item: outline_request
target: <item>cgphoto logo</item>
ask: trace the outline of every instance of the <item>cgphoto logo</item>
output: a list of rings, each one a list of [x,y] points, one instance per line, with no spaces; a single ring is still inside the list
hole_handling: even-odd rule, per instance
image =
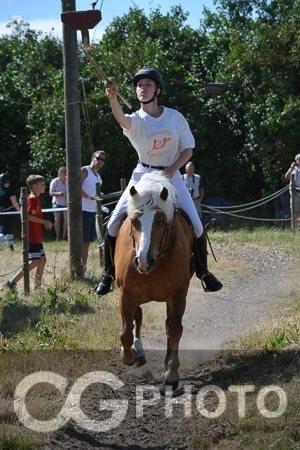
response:
[[[105,432],[118,427],[126,417],[129,406],[129,400],[123,398],[113,399],[99,399],[98,410],[110,412],[111,416],[104,420],[93,420],[82,411],[80,403],[83,392],[91,385],[95,383],[103,384],[111,388],[115,393],[121,390],[124,384],[120,379],[111,373],[102,371],[96,371],[85,374],[76,380],[68,393],[64,404],[57,416],[49,420],[38,420],[29,413],[26,403],[26,397],[30,389],[41,383],[47,383],[52,385],[64,396],[68,386],[68,380],[64,377],[51,371],[40,371],[29,375],[22,379],[15,389],[14,398],[14,410],[21,423],[28,428],[40,432],[50,432],[60,429],[72,418],[82,429],[97,432]],[[158,386],[148,385],[137,385],[135,391],[135,414],[137,419],[144,417],[145,410],[163,404],[165,418],[172,418],[175,408],[180,406],[184,417],[191,417],[194,410],[205,418],[218,418],[226,412],[227,402],[226,391],[215,385],[207,385],[200,389],[196,394],[192,393],[192,386],[184,385],[183,394],[175,397],[171,388],[166,388],[163,396]],[[287,397],[285,392],[281,387],[274,385],[269,385],[258,390],[256,397],[256,405],[259,413],[266,418],[278,418],[286,411],[287,403]],[[239,418],[245,418],[247,406],[246,397],[247,393],[253,393],[256,389],[254,385],[230,385],[227,392],[236,394],[237,404],[237,414]],[[267,396],[271,393],[277,395],[277,408],[269,410],[266,405]],[[218,402],[215,409],[207,408],[207,396],[214,394]]]

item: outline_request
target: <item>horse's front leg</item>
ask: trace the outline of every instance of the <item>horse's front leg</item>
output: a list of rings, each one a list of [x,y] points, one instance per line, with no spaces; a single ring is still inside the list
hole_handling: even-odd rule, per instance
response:
[[[163,376],[163,385],[171,385],[173,389],[177,389],[179,381],[179,376],[178,369],[180,365],[178,354],[179,342],[182,335],[182,318],[185,310],[186,302],[187,289],[183,289],[167,300],[167,318],[166,323],[167,345],[167,352],[165,360],[165,370]]]
[[[123,362],[128,365],[132,365],[135,361],[136,353],[133,347],[133,331],[134,323],[133,325],[134,316],[136,309],[136,305],[132,298],[128,294],[123,292],[121,296],[120,303],[120,308],[122,320],[122,331],[120,337],[122,344],[122,348],[121,353]]]
[[[133,348],[136,354],[136,360],[135,362],[137,366],[141,366],[145,364],[146,362],[141,339],[140,334],[142,323],[142,309],[139,305],[136,309],[134,317],[134,337]]]

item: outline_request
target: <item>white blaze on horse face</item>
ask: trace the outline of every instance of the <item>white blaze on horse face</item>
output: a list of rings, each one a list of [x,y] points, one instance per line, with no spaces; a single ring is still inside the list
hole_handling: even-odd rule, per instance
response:
[[[146,270],[148,266],[147,259],[147,255],[151,242],[151,237],[153,221],[154,221],[155,211],[148,210],[144,213],[139,219],[141,223],[141,231],[138,251],[137,255],[139,262],[139,266],[141,270]]]

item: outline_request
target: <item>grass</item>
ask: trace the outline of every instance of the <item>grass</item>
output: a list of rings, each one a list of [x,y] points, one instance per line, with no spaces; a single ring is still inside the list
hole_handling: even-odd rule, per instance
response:
[[[22,281],[18,287],[18,295],[0,290],[0,349],[1,353],[0,372],[1,383],[0,388],[0,449],[34,449],[51,439],[51,435],[40,436],[20,426],[12,408],[12,399],[16,384],[27,374],[33,371],[52,368],[72,380],[92,367],[104,368],[109,364],[118,365],[120,320],[117,292],[113,292],[102,298],[94,294],[93,287],[100,274],[98,251],[97,246],[91,247],[87,279],[71,281],[66,270],[68,266],[68,251],[66,242],[45,242],[47,260],[43,289],[39,292],[33,291],[27,297],[22,292]],[[257,383],[263,385],[265,381],[283,384],[291,399],[284,417],[280,420],[263,420],[257,413],[255,395],[249,394],[249,405],[247,417],[237,421],[234,407],[236,400],[233,396],[228,396],[228,414],[222,425],[222,430],[215,434],[210,434],[210,423],[204,433],[196,430],[199,424],[195,423],[194,448],[256,448],[288,449],[300,440],[298,428],[299,416],[299,387],[296,382],[297,373],[292,371],[288,380],[282,367],[273,373],[270,369],[272,355],[283,355],[298,348],[300,343],[300,278],[296,271],[278,295],[278,313],[260,332],[245,336],[236,344],[241,356],[232,360],[232,373],[241,384],[247,382],[247,376],[240,378],[235,374],[249,370],[248,380],[252,378],[251,367],[261,367]],[[244,229],[226,232],[216,231],[209,234],[212,242],[225,247],[256,245],[275,248],[295,256],[295,267],[299,266],[299,236],[287,230],[259,228],[251,231]],[[47,403],[47,414],[54,414],[61,407],[60,400],[44,389],[39,395],[32,395],[30,403],[33,413],[38,417],[43,417],[44,404]],[[22,264],[21,244],[17,241],[15,254],[9,253],[4,246],[0,246],[0,280],[4,283],[7,274]],[[218,264],[218,272],[222,277],[242,276],[245,271],[231,253],[230,257],[223,258]],[[151,332],[159,308],[152,303],[144,306],[144,330]],[[212,271],[215,264],[211,261]]]
[[[273,351],[283,349],[294,349],[299,348],[300,344],[300,280],[299,271],[300,257],[296,261],[296,266],[294,271],[279,291],[276,299],[274,299],[274,305],[272,317],[259,332],[255,332],[245,336],[235,342],[234,347],[248,351],[250,350],[265,351]]]
[[[300,334],[300,244],[299,233],[293,233],[288,230],[258,228],[251,231],[243,230],[236,230],[224,233],[219,231],[211,233],[212,242],[222,242],[222,245],[240,245],[244,246],[252,244],[275,248],[293,255],[295,259],[294,269],[274,300],[274,309],[272,313],[272,319],[260,331],[244,336],[232,344],[235,351],[222,361],[221,367],[217,365],[215,369],[219,376],[221,385],[227,385],[226,377],[229,384],[256,384],[256,392],[247,394],[247,416],[243,419],[237,418],[236,398],[228,393],[225,388],[227,399],[227,406],[225,416],[221,418],[215,426],[210,423],[203,427],[198,420],[195,425],[194,442],[194,449],[206,449],[211,448],[223,450],[244,449],[272,449],[283,450],[300,448],[300,434],[299,430],[300,412],[299,358]],[[272,384],[282,387],[287,395],[288,402],[286,411],[280,418],[270,419],[263,417],[259,412],[256,406],[257,388]],[[276,398],[267,407],[276,410]]]
[[[288,229],[259,227],[251,230],[244,228],[230,230],[226,232],[222,231],[214,231],[209,234],[213,242],[217,242],[223,245],[237,244],[241,245],[254,244],[287,250],[292,253],[299,253],[300,249],[299,236],[299,232],[294,233]]]

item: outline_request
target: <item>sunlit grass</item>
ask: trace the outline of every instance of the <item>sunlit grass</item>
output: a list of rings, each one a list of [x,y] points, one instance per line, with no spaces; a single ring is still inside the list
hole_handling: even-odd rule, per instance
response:
[[[255,244],[273,247],[280,247],[296,253],[297,251],[300,255],[300,231],[293,232],[289,229],[259,227],[251,230],[243,228],[224,231],[218,231],[218,230],[209,232],[209,235],[213,242],[222,243],[223,245],[236,244],[244,245],[247,244]]]

